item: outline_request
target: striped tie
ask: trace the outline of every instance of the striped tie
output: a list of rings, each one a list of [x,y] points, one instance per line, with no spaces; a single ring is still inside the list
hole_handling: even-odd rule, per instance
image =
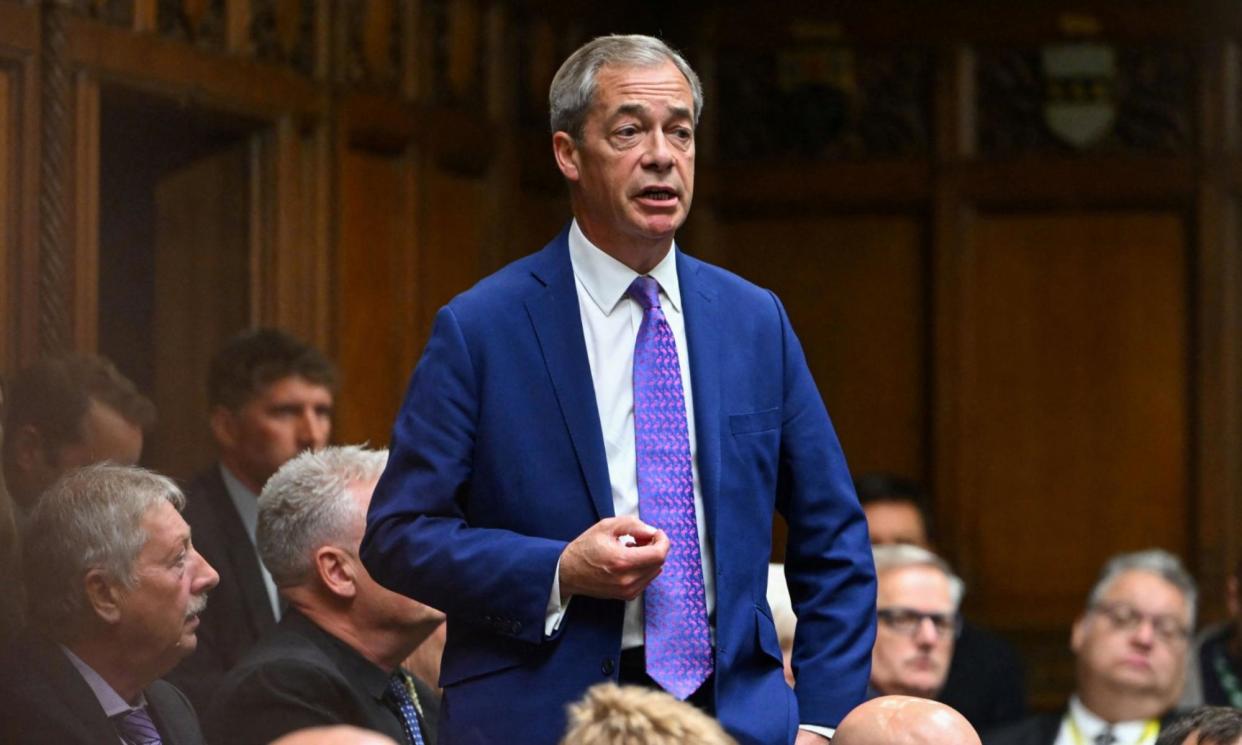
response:
[[[122,740],[129,745],[161,745],[162,741],[159,733],[151,717],[145,707],[134,708],[111,717],[114,726]]]

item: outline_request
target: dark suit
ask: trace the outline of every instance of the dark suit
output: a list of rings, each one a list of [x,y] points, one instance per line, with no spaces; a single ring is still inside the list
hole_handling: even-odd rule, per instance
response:
[[[119,737],[91,688],[56,644],[26,633],[0,655],[0,743],[55,743],[59,745],[117,745]],[[148,710],[166,745],[200,745],[204,742],[194,710],[184,695],[171,684],[157,680],[144,689]]]
[[[614,512],[606,454],[565,230],[542,251],[502,269],[441,309],[394,427],[390,460],[374,494],[361,553],[373,577],[391,588],[446,612],[448,628],[440,681],[444,689],[440,729],[445,743],[556,743],[565,728],[565,705],[596,683],[617,679],[623,617],[623,602],[575,596],[555,636],[545,639],[543,623],[558,560],[567,543]],[[784,309],[772,293],[677,251],[676,262],[689,356],[703,510],[715,560],[715,702],[720,721],[741,743],[793,743],[798,722],[833,726],[864,697],[874,636],[875,583],[867,531],[838,442]],[[786,570],[800,628],[793,655],[799,682],[796,695],[784,682],[781,651],[765,595],[774,509],[791,518]]]
[[[198,643],[197,650],[168,675],[168,679],[187,693],[197,710],[206,711],[217,688],[225,676],[264,632],[275,625],[275,619],[255,549],[227,490],[219,466],[214,464],[193,480],[186,489],[187,503],[183,516],[191,527],[193,545],[220,575],[219,585],[210,592],[208,604],[197,632]]]
[[[207,718],[207,734],[212,742],[231,745],[264,744],[282,735],[307,727],[347,724],[384,733],[398,742],[406,742],[399,717],[382,699],[390,675],[291,608],[279,624],[254,646],[220,686]],[[423,733],[427,745],[435,744],[439,701],[433,690],[414,679],[423,712]]]
[[[945,685],[937,699],[960,711],[980,733],[1025,718],[1027,711],[1024,665],[1013,646],[999,636],[966,622],[956,643]]]
[[[1054,745],[1065,715],[1065,710],[1053,714],[1049,713],[1034,715],[1018,722],[980,734],[983,745]],[[1162,717],[1160,723],[1161,730],[1176,718],[1176,712],[1171,712]]]

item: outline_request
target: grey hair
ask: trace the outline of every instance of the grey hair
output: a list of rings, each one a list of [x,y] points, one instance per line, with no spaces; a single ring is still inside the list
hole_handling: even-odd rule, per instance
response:
[[[148,511],[167,501],[180,512],[185,506],[185,496],[170,478],[140,467],[100,463],[69,472],[52,485],[40,498],[23,530],[23,566],[27,590],[29,619],[33,627],[45,629],[57,638],[65,638],[87,618],[89,606],[83,579],[90,570],[100,569],[127,589],[135,586],[134,563],[149,537],[141,522]]]
[[[959,609],[965,590],[965,582],[954,573],[946,561],[932,552],[917,546],[905,544],[873,546],[873,555],[877,576],[883,572],[889,570],[920,566],[930,567],[941,571],[948,581],[951,601],[955,611]]]
[[[374,481],[382,474],[388,458],[388,450],[371,450],[361,446],[335,446],[316,451],[305,451],[287,462],[269,479],[258,499],[259,508],[256,541],[260,556],[278,587],[296,586],[306,581],[314,572],[314,551],[322,546],[335,545],[356,552],[357,546],[342,545],[351,529],[364,517],[355,500],[346,493],[350,486]]]
[[[1134,552],[1115,555],[1106,562],[1088,597],[1088,607],[1094,607],[1101,603],[1104,595],[1112,584],[1124,573],[1130,571],[1144,571],[1160,577],[1179,590],[1185,598],[1189,611],[1189,625],[1194,628],[1196,613],[1197,590],[1195,581],[1177,557],[1168,551],[1153,548]]]
[[[564,131],[570,134],[576,142],[581,140],[586,117],[595,97],[598,71],[605,66],[628,67],[656,67],[670,60],[685,77],[691,89],[693,100],[693,123],[697,127],[704,104],[702,85],[696,73],[679,53],[658,38],[642,35],[608,35],[596,38],[576,50],[561,66],[553,78],[549,93],[550,123],[552,132]]]

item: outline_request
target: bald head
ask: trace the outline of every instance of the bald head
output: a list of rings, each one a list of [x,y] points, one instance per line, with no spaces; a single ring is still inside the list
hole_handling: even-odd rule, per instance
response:
[[[864,702],[849,713],[840,724],[833,739],[833,745],[981,745],[979,737],[968,721],[951,707],[926,699],[904,696],[884,696]]]
[[[290,733],[273,742],[272,745],[397,745],[392,739],[379,733],[350,726],[340,725],[309,728]]]

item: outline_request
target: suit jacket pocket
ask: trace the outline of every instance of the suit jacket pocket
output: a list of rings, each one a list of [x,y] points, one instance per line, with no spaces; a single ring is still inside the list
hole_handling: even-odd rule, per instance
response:
[[[737,435],[766,431],[778,428],[781,422],[779,407],[753,413],[735,414],[728,415],[731,433]]]

